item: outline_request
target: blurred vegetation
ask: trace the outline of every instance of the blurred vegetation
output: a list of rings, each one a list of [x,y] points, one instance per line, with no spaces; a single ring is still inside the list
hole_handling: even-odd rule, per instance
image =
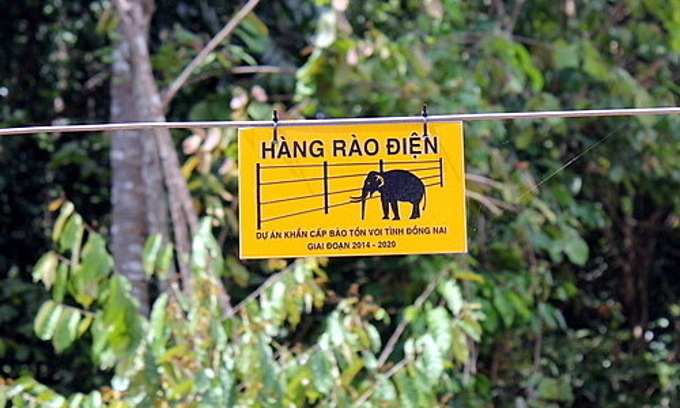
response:
[[[110,205],[107,135],[59,134],[5,137],[0,142],[0,406],[235,406],[474,406],[561,407],[675,406],[679,398],[680,283],[673,277],[680,264],[680,166],[680,119],[673,116],[468,122],[465,128],[470,254],[454,255],[250,261],[237,260],[237,145],[234,130],[200,129],[176,132],[185,175],[203,222],[194,240],[192,264],[197,279],[194,298],[168,294],[157,297],[150,317],[138,316],[126,280],[117,274],[107,250]],[[431,114],[447,113],[677,106],[680,90],[680,1],[593,0],[588,2],[427,0],[375,1],[277,0],[258,6],[194,74],[169,106],[168,120],[269,119],[275,107],[282,118],[416,115],[426,102]],[[2,2],[2,10],[13,23],[0,26],[0,122],[4,126],[107,121],[109,36],[116,24],[115,11],[106,1],[32,0],[21,3]],[[237,9],[233,2],[159,2],[153,22],[151,53],[159,86],[167,86]],[[151,235],[145,248],[144,264],[150,279],[163,273],[172,250]],[[228,311],[219,307],[212,278],[220,275],[233,301]]]

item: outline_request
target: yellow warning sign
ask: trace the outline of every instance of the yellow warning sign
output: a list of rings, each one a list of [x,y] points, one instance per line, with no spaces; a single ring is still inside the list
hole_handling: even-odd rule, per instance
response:
[[[338,125],[292,127],[239,129],[240,257],[245,258],[382,255],[466,252],[467,246],[462,122],[430,123],[415,122],[403,124]]]

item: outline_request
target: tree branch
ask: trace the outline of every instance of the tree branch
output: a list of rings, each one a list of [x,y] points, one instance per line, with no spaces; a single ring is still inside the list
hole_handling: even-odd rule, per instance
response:
[[[173,82],[163,95],[162,100],[163,109],[166,110],[171,100],[188,79],[191,74],[226,37],[230,35],[240,22],[253,10],[260,0],[249,0],[213,38],[208,43],[199,53],[184,69],[180,74]]]
[[[248,302],[255,299],[263,293],[268,287],[272,285],[283,277],[285,273],[289,271],[294,264],[292,264],[289,266],[275,274],[272,275],[265,280],[262,284],[239,303],[231,309],[232,310],[227,314],[227,318],[235,315],[246,306]]]
[[[378,368],[382,367],[390,356],[396,345],[396,344],[404,331],[408,323],[406,319],[402,319],[385,346],[377,361],[376,365]],[[414,307],[419,309],[435,289],[440,279],[441,274],[429,282],[425,289],[414,302]]]

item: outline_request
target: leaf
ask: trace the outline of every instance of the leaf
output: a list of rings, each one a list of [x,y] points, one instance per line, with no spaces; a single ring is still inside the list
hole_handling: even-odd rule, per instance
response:
[[[372,400],[375,400],[383,402],[391,402],[397,399],[397,390],[392,382],[387,378],[383,375],[378,375],[375,386],[375,390],[372,396]],[[376,406],[380,406],[378,403]]]
[[[34,267],[32,273],[33,281],[35,282],[42,281],[46,288],[49,290],[56,279],[58,262],[59,260],[58,256],[54,251],[50,251],[44,254],[43,254]]]
[[[48,211],[55,211],[59,209],[66,201],[66,199],[64,196],[60,196],[60,197],[49,202],[48,207]]]
[[[603,81],[608,81],[610,74],[609,67],[604,62],[600,53],[592,42],[588,39],[582,39],[580,43],[581,53],[583,60],[583,67],[584,71],[598,80]]]
[[[75,209],[74,205],[70,202],[67,202],[61,206],[61,210],[55,222],[52,234],[52,238],[53,242],[58,242],[60,238],[63,228],[66,222]]]
[[[578,234],[574,229],[569,229],[564,238],[564,252],[569,260],[571,262],[582,267],[587,262],[589,255],[589,248],[586,242]]]
[[[156,273],[161,277],[165,276],[168,270],[173,259],[174,252],[174,248],[172,244],[169,243],[163,246],[157,258],[156,263]]]
[[[113,267],[113,260],[106,248],[106,243],[101,235],[93,232],[88,235],[87,241],[83,248],[83,253],[81,261],[73,270],[73,276],[72,280],[74,287],[73,295],[78,302],[86,308],[90,306],[94,300],[98,299],[100,282],[108,276]]]
[[[79,325],[78,324],[77,335],[75,336],[79,337],[83,335],[87,330],[89,328],[93,321],[93,317],[89,315],[83,315],[81,319]]]
[[[163,242],[163,238],[160,233],[156,233],[150,235],[147,239],[144,246],[142,254],[142,262],[143,268],[147,276],[150,277],[154,272],[158,256],[161,246]]]
[[[319,48],[328,48],[336,39],[336,33],[337,15],[334,10],[328,10],[319,17],[316,34],[314,38],[314,45]]]
[[[221,250],[212,233],[212,219],[209,217],[203,217],[200,222],[199,228],[192,241],[192,250],[191,263],[196,273],[205,273],[210,272],[216,276],[220,276],[224,269],[224,261]]]
[[[553,53],[556,68],[560,69],[571,68],[577,68],[580,62],[579,47],[577,43],[569,43],[563,39],[559,39],[554,45],[554,55]]]
[[[479,283],[484,283],[485,281],[482,275],[469,271],[460,271],[455,273],[454,273],[453,277],[458,280],[462,280],[473,281]]]
[[[445,308],[441,307],[437,307],[426,312],[426,319],[428,327],[433,335],[434,340],[441,352],[448,352],[452,346],[451,341],[452,341],[451,334],[451,319]]]
[[[266,103],[258,102],[252,102],[248,104],[247,111],[248,115],[255,120],[265,120],[271,116],[272,109],[272,105]]]
[[[509,327],[513,325],[515,314],[515,310],[511,302],[505,295],[504,291],[501,288],[497,287],[494,289],[493,304],[501,318],[505,326]]]
[[[52,295],[53,299],[58,302],[63,302],[64,296],[65,296],[68,284],[68,265],[62,262],[58,265],[56,273],[56,277],[53,288]]]
[[[483,331],[482,327],[479,322],[472,317],[468,314],[464,315],[462,320],[457,320],[455,324],[461,328],[465,333],[468,336],[473,340],[477,342],[481,341],[481,335]]]
[[[252,36],[260,37],[261,41],[268,41],[269,35],[269,30],[267,26],[256,14],[251,12],[241,21],[241,27],[248,31]],[[261,52],[265,50],[257,47],[251,47],[253,51],[257,52]]]
[[[56,351],[59,353],[69,347],[74,342],[77,337],[80,320],[81,316],[80,313],[69,307],[64,307],[59,317],[52,341]]]
[[[332,371],[331,364],[326,356],[324,355],[324,351],[320,349],[316,349],[311,353],[308,364],[311,370],[314,375],[312,379],[314,386],[318,392],[325,396],[327,394],[332,390],[334,381],[331,375]]]
[[[341,382],[344,387],[349,387],[352,385],[352,381],[359,372],[365,367],[364,360],[360,358],[356,358],[351,361],[348,366],[344,367],[341,376]]]
[[[456,361],[460,363],[465,363],[470,355],[470,347],[464,332],[459,326],[455,326],[451,328],[452,345],[452,349],[453,355]]]
[[[530,304],[532,302],[531,298],[527,299],[523,298],[519,295],[513,291],[507,291],[506,296],[512,305],[516,315],[523,321],[528,320],[531,315]]]
[[[100,315],[102,319],[96,319],[95,326],[101,323],[101,331],[98,332],[103,336],[100,346],[102,349],[109,348],[114,353],[118,355],[125,355],[135,349],[142,336],[141,320],[136,307],[130,296],[130,284],[121,274],[113,274],[108,281],[108,285],[109,291],[103,308]]]
[[[6,390],[6,387],[4,385],[0,386],[0,408],[5,408],[7,405],[8,407],[8,398]]]
[[[66,223],[59,238],[59,247],[60,251],[71,250],[71,259],[72,265],[76,265],[79,259],[81,242],[84,231],[82,217],[76,213],[71,216]]]
[[[240,287],[244,288],[248,285],[249,281],[250,274],[247,268],[242,265],[239,260],[232,256],[228,256],[226,259],[227,273],[234,281]]]
[[[50,340],[53,335],[63,308],[63,306],[51,300],[48,300],[43,303],[38,312],[34,321],[34,330],[37,336],[42,340]]]
[[[182,164],[181,171],[182,175],[185,179],[189,179],[193,171],[197,168],[200,163],[200,157],[197,155],[190,155],[187,159],[183,165]]]
[[[536,395],[537,397],[545,400],[567,402],[573,401],[574,396],[568,381],[541,376],[536,391]]]
[[[103,406],[102,396],[100,392],[95,390],[89,393],[85,398],[82,403],[82,408],[99,408]]]
[[[400,407],[419,407],[419,399],[418,390],[412,378],[404,370],[400,370],[393,378],[399,392]]]
[[[464,303],[463,297],[459,287],[453,280],[447,280],[440,282],[437,288],[439,292],[447,303],[447,305],[453,314],[455,316],[459,315],[463,307]]]
[[[167,293],[162,293],[154,303],[151,312],[149,320],[150,324],[151,346],[151,350],[157,357],[165,351],[164,344],[170,334],[166,324],[166,308],[169,298]]]
[[[340,321],[339,315],[339,311],[333,311],[327,319],[327,325],[328,323],[327,331],[330,337],[331,342],[335,346],[341,346],[345,339],[344,330]]]
[[[81,393],[76,393],[69,397],[67,407],[70,408],[79,408],[83,406],[83,401],[85,397],[85,395]]]
[[[430,333],[426,333],[417,340],[422,350],[423,363],[426,369],[425,373],[428,379],[431,383],[435,384],[444,370],[444,358],[442,353]]]
[[[546,325],[550,329],[557,329],[566,330],[567,328],[566,322],[560,310],[548,303],[542,302],[538,304],[538,311],[540,316]]]
[[[382,344],[380,334],[377,328],[373,325],[369,323],[365,323],[365,327],[366,333],[370,340],[370,347],[371,351],[375,352],[379,351]]]
[[[484,298],[481,302],[485,317],[482,323],[485,330],[492,333],[498,329],[499,325],[499,314],[495,307],[491,303]]]
[[[283,322],[285,318],[285,312],[284,305],[287,304],[297,303],[292,299],[290,297],[290,293],[286,293],[286,284],[281,279],[272,284],[267,292],[268,292],[269,301],[267,307],[263,304],[262,309],[263,314],[269,314],[274,320],[277,325]],[[295,309],[290,311],[294,313]]]

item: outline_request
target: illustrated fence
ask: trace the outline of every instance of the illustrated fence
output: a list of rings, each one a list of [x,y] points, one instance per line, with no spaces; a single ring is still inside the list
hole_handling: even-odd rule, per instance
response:
[[[347,194],[361,190],[362,184],[358,182],[357,187],[340,189],[335,191],[330,188],[331,181],[337,179],[357,178],[362,181],[371,170],[376,170],[381,173],[390,170],[391,167],[396,166],[403,170],[407,170],[415,174],[424,183],[425,187],[437,186],[444,187],[443,160],[440,158],[431,160],[405,161],[386,161],[382,159],[375,162],[338,163],[328,163],[292,165],[264,165],[256,163],[255,175],[256,179],[257,230],[261,229],[263,223],[304,214],[320,211],[327,215],[331,208],[352,204],[352,200],[331,203],[330,197],[336,195]],[[271,199],[267,199],[266,192],[267,186],[312,182],[310,183],[319,183],[318,188],[319,192],[301,195]],[[319,198],[319,206],[303,209],[292,212],[267,217],[263,216],[263,207],[272,204],[317,198]],[[268,178],[268,170],[274,170],[283,168],[319,168],[319,176],[305,178],[276,180]],[[359,173],[343,173],[339,171],[331,173],[333,169],[349,168],[354,169],[364,167],[367,171]],[[429,173],[436,170],[434,174]]]

